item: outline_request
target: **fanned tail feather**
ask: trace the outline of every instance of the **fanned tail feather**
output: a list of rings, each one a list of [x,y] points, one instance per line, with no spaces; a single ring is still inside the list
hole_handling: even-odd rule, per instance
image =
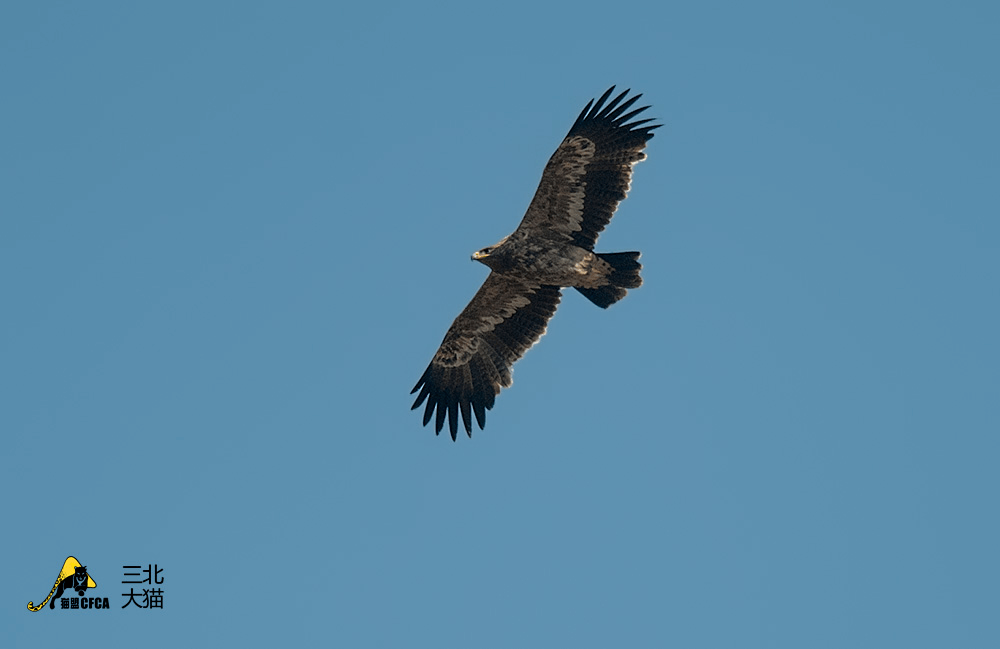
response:
[[[600,259],[611,266],[611,271],[607,277],[609,284],[596,288],[577,288],[586,298],[601,308],[606,308],[625,297],[627,289],[638,288],[642,283],[640,272],[642,267],[638,260],[640,256],[640,252],[623,252],[621,253],[596,253]]]

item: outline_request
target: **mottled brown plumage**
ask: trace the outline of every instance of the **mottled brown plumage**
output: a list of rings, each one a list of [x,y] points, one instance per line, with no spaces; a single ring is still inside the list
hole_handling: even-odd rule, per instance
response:
[[[492,268],[489,277],[449,329],[437,353],[411,393],[420,392],[411,408],[416,409],[425,401],[424,426],[434,417],[436,432],[441,433],[447,415],[451,437],[456,440],[460,415],[467,434],[471,437],[473,412],[480,429],[485,428],[486,410],[491,409],[500,390],[512,384],[512,365],[542,336],[559,303],[563,287],[573,287],[604,309],[641,284],[639,252],[597,253],[592,250],[600,234],[629,190],[632,166],[646,158],[643,150],[657,127],[650,118],[628,122],[649,106],[627,112],[641,95],[624,100],[629,91],[622,92],[605,105],[615,87],[588,103],[546,166],[535,195],[516,231],[496,244],[472,254],[474,259]]]

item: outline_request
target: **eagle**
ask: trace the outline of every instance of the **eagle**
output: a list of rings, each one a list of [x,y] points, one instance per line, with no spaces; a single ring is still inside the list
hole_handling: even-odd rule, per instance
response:
[[[518,228],[499,242],[473,253],[471,259],[487,265],[491,272],[475,296],[455,320],[411,394],[419,392],[411,409],[416,409],[426,401],[422,425],[434,418],[436,434],[440,434],[447,414],[451,438],[457,440],[460,413],[465,431],[471,439],[473,413],[481,431],[485,427],[486,417],[501,389],[512,386],[512,366],[544,333],[560,302],[562,288],[573,287],[600,308],[607,308],[641,285],[639,252],[599,253],[593,250],[599,235],[629,192],[633,166],[647,157],[643,152],[658,125],[653,118],[630,121],[650,106],[630,110],[642,94],[627,99],[628,89],[608,101],[616,87],[612,86],[596,100],[588,102],[546,165],[534,196]]]

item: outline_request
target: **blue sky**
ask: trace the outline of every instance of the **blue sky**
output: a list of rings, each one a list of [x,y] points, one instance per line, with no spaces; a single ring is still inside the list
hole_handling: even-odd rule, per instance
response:
[[[21,2],[0,9],[0,178],[0,396],[3,590],[0,617],[4,647],[135,646],[304,644],[348,647],[944,647],[997,647],[1000,344],[997,39],[1000,14],[994,3],[785,2],[440,4]],[[486,430],[454,443],[422,426],[408,396],[448,327],[487,275],[468,255],[516,228],[545,163],[584,104],[614,83],[643,93],[662,123],[634,177],[632,192],[597,245],[600,251],[643,250],[645,285],[606,312],[568,292],[544,339],[516,366],[514,387],[500,395]],[[24,604],[43,598],[68,554],[85,562],[112,610],[27,612]],[[155,563],[164,570],[164,610],[121,610],[122,565]]]

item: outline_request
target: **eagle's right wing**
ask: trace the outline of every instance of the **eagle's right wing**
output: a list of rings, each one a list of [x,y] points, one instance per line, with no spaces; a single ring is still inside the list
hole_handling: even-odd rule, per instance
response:
[[[491,409],[501,389],[512,386],[512,366],[543,334],[560,301],[560,287],[537,285],[491,272],[484,284],[451,326],[436,354],[411,393],[420,391],[412,407],[416,409],[427,399],[422,424],[427,425],[436,409],[435,432],[441,433],[447,411],[452,439],[457,439],[459,410],[467,433],[471,438],[473,410],[480,429],[484,429],[486,417],[485,410]]]

